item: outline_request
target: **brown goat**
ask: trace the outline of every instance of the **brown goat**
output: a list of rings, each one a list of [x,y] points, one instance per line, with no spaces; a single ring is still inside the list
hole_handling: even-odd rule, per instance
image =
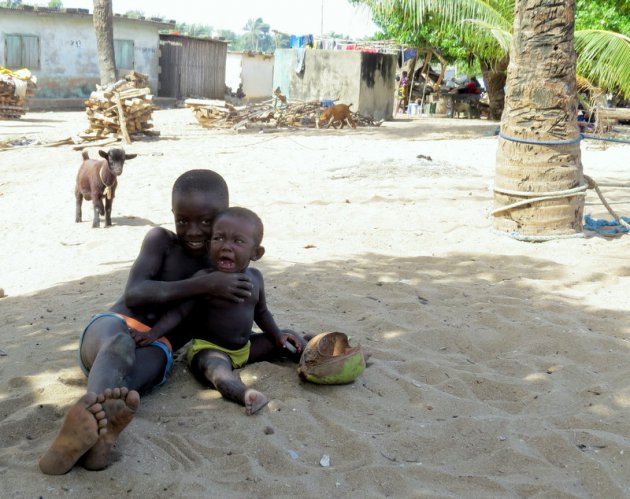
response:
[[[76,204],[76,215],[75,222],[82,222],[82,213],[81,209],[83,199],[88,201],[92,200],[94,208],[93,228],[98,228],[100,224],[99,216],[105,216],[105,226],[111,226],[111,211],[117,185],[117,177],[122,174],[124,161],[135,158],[138,154],[126,154],[122,148],[110,148],[107,152],[99,149],[99,154],[103,159],[90,159],[87,150],[82,153],[83,161],[77,174],[75,190]]]
[[[346,123],[351,127],[356,128],[356,124],[353,119],[350,109],[351,104],[348,105],[344,104],[336,104],[325,109],[321,114],[316,124],[317,128],[319,128],[324,125],[328,128],[332,124],[335,129],[337,128],[337,123],[341,123],[341,128],[343,128]]]

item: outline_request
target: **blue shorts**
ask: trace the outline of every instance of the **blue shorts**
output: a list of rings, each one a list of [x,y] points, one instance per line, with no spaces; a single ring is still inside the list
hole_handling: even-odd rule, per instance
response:
[[[86,331],[94,322],[103,317],[113,317],[119,319],[127,327],[131,327],[145,332],[151,329],[132,318],[116,313],[108,312],[94,315],[86,326],[81,334],[80,338],[78,354],[78,362],[81,369],[87,377],[90,371],[85,365],[81,357],[81,348],[84,336]],[[150,346],[154,346],[160,348],[164,353],[166,357],[166,364],[163,377],[161,381],[157,386],[162,386],[167,380],[171,372],[173,364],[173,355],[171,346],[167,339],[163,337],[153,342]],[[145,347],[136,347],[140,349]]]

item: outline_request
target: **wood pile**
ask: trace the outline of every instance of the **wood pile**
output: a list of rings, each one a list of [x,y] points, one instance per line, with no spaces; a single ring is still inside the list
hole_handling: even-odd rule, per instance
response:
[[[35,95],[36,87],[36,78],[31,75],[30,71],[26,70],[21,70],[15,73],[0,67],[0,119],[5,118],[18,118],[26,113],[27,109],[27,97]]]
[[[272,100],[246,106],[236,106],[222,100],[185,99],[185,106],[193,109],[193,115],[202,126],[207,128],[254,129],[277,128],[315,128],[317,120],[324,108],[319,101],[290,103],[280,106],[274,106]],[[370,118],[362,116],[357,113],[352,114],[358,126],[379,126],[382,122],[376,122]]]
[[[97,90],[91,93],[90,98],[85,103],[89,126],[80,137],[86,140],[96,140],[111,135],[124,138],[127,143],[131,143],[131,136],[135,134],[158,136],[159,132],[150,129],[154,126],[151,122],[153,109],[158,109],[153,103],[153,97],[150,93],[147,76],[133,71],[123,79],[104,87],[97,86]]]

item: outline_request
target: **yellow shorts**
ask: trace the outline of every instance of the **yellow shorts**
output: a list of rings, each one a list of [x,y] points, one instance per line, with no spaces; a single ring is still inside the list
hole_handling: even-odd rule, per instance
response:
[[[189,366],[196,354],[204,350],[209,349],[217,350],[225,353],[229,356],[231,364],[233,368],[239,368],[246,364],[249,358],[251,343],[249,339],[245,346],[237,350],[230,350],[205,340],[197,339],[193,339],[191,344],[187,351],[187,361]]]

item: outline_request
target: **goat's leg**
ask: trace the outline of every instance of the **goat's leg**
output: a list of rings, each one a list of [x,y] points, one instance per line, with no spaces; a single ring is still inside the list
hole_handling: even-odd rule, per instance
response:
[[[105,204],[105,226],[111,226],[112,224],[111,219],[111,215],[113,200],[113,195],[112,198],[106,197]]]
[[[100,211],[95,202],[94,204],[94,211],[93,215],[94,215],[93,221],[92,228],[99,228],[100,226],[100,221],[99,219]]]
[[[76,199],[75,221],[77,223],[81,222],[82,220],[82,207],[83,197],[81,193],[76,191],[75,195]]]
[[[105,209],[103,205],[102,201],[100,197],[97,196],[93,198],[94,212],[94,217],[92,227],[95,228],[100,228],[100,223],[99,216],[104,215],[105,213]]]

